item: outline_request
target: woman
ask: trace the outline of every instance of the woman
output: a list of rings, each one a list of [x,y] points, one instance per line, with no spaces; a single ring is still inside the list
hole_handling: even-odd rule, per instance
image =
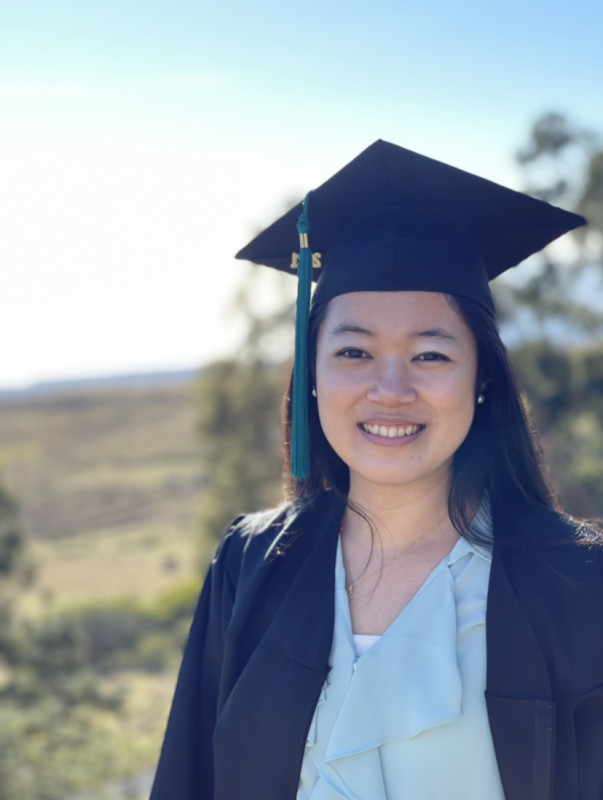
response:
[[[313,193],[299,220],[301,255],[288,264],[295,209],[259,236],[238,256],[300,274],[294,380],[288,396],[285,442],[291,453],[290,502],[276,511],[236,520],[224,536],[207,577],[186,650],[152,796],[153,800],[308,798],[515,800],[600,800],[603,795],[603,560],[599,534],[564,517],[544,477],[507,358],[497,333],[488,280],[584,221],[576,216],[384,142],[377,142]],[[319,277],[308,320],[306,305],[312,268]],[[309,251],[308,216],[320,255]]]

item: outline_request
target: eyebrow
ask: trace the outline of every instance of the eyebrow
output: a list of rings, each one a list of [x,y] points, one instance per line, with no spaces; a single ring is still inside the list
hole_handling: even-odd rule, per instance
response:
[[[411,334],[411,339],[430,338],[434,338],[447,340],[456,342],[458,338],[444,328],[437,327],[415,332]]]
[[[364,328],[361,326],[349,323],[343,323],[338,325],[331,331],[331,335],[336,335],[342,333],[356,333],[372,337],[376,335],[369,330]]]
[[[429,339],[441,339],[456,342],[458,341],[456,337],[446,329],[440,327],[428,328],[430,329],[421,330],[411,333],[409,338],[414,340],[426,338]],[[355,324],[345,322],[335,327],[331,332],[331,335],[337,335],[343,333],[355,333],[371,337],[377,336],[374,332]]]

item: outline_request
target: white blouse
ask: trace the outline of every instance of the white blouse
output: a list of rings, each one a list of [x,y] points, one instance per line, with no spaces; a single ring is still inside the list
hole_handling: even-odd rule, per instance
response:
[[[489,727],[484,695],[486,676],[485,614],[491,559],[489,550],[460,539],[446,558],[434,569],[419,591],[382,636],[357,638],[358,656],[352,632],[341,546],[339,542],[336,567],[335,628],[330,660],[332,668],[320,696],[309,731],[296,800],[451,800],[505,800]]]

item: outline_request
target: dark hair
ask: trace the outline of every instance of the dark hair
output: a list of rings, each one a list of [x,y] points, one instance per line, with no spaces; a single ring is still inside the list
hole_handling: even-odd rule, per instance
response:
[[[561,508],[544,468],[535,430],[522,400],[514,372],[492,316],[480,305],[471,299],[448,295],[449,301],[470,328],[476,340],[478,353],[478,385],[485,386],[486,403],[476,406],[473,422],[466,438],[454,456],[452,480],[448,500],[449,515],[456,529],[469,538],[474,538],[468,528],[476,503],[487,491],[498,518],[512,518],[522,512],[533,513],[544,509],[560,512]],[[291,409],[291,384],[285,400],[283,417],[285,464],[290,501],[303,501],[328,488],[345,497],[349,487],[349,473],[346,465],[329,444],[320,424],[316,402],[309,396],[310,475],[304,480],[295,480],[290,473]],[[327,303],[314,305],[310,315],[308,345],[308,360],[311,378],[315,370],[317,337],[328,307]]]

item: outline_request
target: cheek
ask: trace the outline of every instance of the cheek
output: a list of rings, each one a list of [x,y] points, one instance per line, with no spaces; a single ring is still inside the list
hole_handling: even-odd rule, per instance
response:
[[[322,370],[317,370],[316,381],[318,407],[321,418],[342,422],[342,416],[347,412],[363,397],[364,385],[357,375],[348,370],[338,370],[337,365],[329,364]]]
[[[328,354],[321,354],[320,349],[317,355],[315,375],[316,379],[316,387],[319,400],[323,405],[335,403],[338,403],[350,389],[350,376],[346,375],[346,371],[342,369],[337,359]]]
[[[332,380],[326,381],[320,381],[317,375],[317,403],[319,418],[325,434],[331,429],[337,427],[337,423],[341,421],[343,409],[345,405],[345,393]]]
[[[474,383],[468,375],[467,378],[461,382],[456,386],[451,387],[449,393],[441,396],[446,398],[446,405],[443,407],[448,409],[448,413],[463,430],[459,430],[459,434],[465,435],[472,423],[475,411],[475,392]]]
[[[473,418],[475,406],[475,384],[471,370],[460,374],[446,377],[421,386],[419,391],[432,407],[445,419],[455,420],[455,424],[467,420],[469,424]]]
[[[350,433],[353,416],[353,407],[357,394],[346,379],[331,368],[331,372],[327,369],[323,372],[317,371],[316,379],[318,416],[322,430],[331,447],[340,455],[343,443],[347,441]]]
[[[322,393],[319,393],[319,399],[317,401],[317,406],[319,423],[325,438],[332,448],[339,454],[338,443],[341,437],[340,430],[337,422],[341,417],[334,408],[332,403],[324,397]]]

